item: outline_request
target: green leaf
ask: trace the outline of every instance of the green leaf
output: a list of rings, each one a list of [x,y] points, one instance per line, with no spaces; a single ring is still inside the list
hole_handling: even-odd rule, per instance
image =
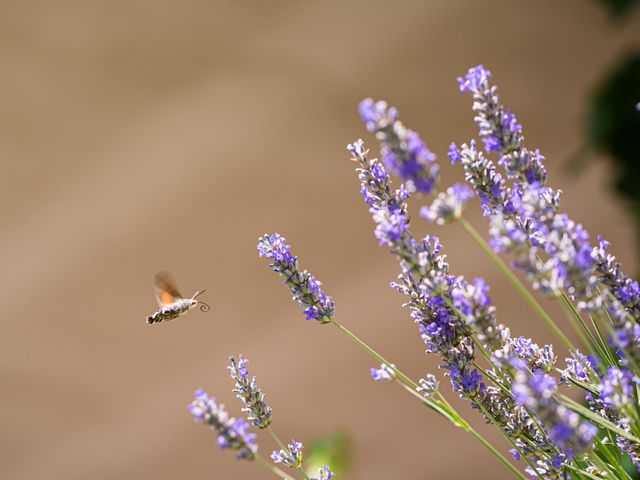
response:
[[[353,457],[352,452],[351,440],[348,434],[342,430],[338,430],[313,440],[305,455],[305,473],[311,477],[316,477],[320,468],[325,465],[329,466],[335,475],[340,475],[348,469]]]

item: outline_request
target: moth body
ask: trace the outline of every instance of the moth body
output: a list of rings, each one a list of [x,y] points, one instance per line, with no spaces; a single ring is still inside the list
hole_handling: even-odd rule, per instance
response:
[[[158,311],[147,317],[147,323],[152,324],[161,322],[171,320],[180,316],[196,306],[199,301],[192,298],[179,298],[173,303],[162,306]]]

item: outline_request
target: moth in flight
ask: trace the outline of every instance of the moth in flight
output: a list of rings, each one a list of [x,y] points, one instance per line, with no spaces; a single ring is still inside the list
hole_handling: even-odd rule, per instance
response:
[[[158,311],[147,317],[147,324],[153,324],[174,319],[184,314],[195,307],[199,304],[201,312],[207,312],[211,309],[209,305],[201,301],[197,300],[198,296],[205,292],[205,290],[198,291],[190,298],[183,298],[177,289],[171,275],[166,272],[160,272],[154,276],[154,284],[157,301],[160,307]]]

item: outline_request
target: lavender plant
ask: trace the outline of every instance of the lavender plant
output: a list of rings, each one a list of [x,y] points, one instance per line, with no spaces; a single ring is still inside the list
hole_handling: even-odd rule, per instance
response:
[[[196,391],[194,400],[189,406],[189,410],[195,421],[205,424],[216,433],[218,446],[222,449],[238,450],[237,459],[256,461],[281,478],[291,480],[293,478],[274,464],[279,464],[297,470],[305,480],[329,480],[335,476],[328,466],[324,466],[320,469],[316,478],[309,477],[303,467],[303,458],[302,454],[303,444],[294,440],[286,448],[271,426],[272,418],[272,410],[266,402],[264,394],[257,384],[256,377],[251,377],[246,367],[248,360],[240,353],[238,361],[233,357],[229,357],[230,363],[229,369],[231,377],[235,383],[234,391],[237,397],[244,405],[242,411],[248,414],[247,420],[230,418],[224,407],[202,389]],[[271,455],[272,465],[258,454],[257,433],[249,433],[250,426],[267,431],[278,446],[279,450],[274,450]]]
[[[632,479],[640,468],[640,346],[640,287],[609,252],[610,244],[599,236],[595,245],[586,229],[560,210],[561,191],[548,186],[543,154],[526,146],[523,130],[515,115],[500,103],[496,87],[490,83],[491,72],[479,65],[458,79],[460,91],[471,94],[482,147],[473,139],[461,145],[451,144],[448,154],[452,164],[463,168],[466,182],[438,190],[440,168],[435,157],[418,134],[401,123],[398,110],[383,101],[363,100],[358,110],[367,130],[379,141],[382,161],[370,157],[362,139],[348,146],[360,181],[360,190],[375,225],[374,236],[397,260],[401,271],[391,286],[401,294],[428,354],[436,355],[453,391],[497,429],[511,445],[511,460],[480,435],[447,401],[434,374],[430,373],[415,381],[336,319],[335,305],[314,276],[301,268],[283,237],[277,233],[259,238],[258,254],[269,259],[271,269],[280,275],[308,320],[333,326],[373,358],[378,366],[370,369],[372,380],[394,382],[427,407],[472,436],[518,478],[565,479]],[[441,241],[432,233],[420,239],[413,236],[407,207],[411,197],[423,203],[419,215],[435,226],[456,222],[476,242],[555,336],[569,355],[561,369],[553,345],[538,346],[532,339],[512,335],[510,329],[498,321],[487,283],[479,277],[470,281],[451,272]],[[271,430],[272,413],[253,377],[250,381],[244,357],[237,362],[232,357],[230,370],[251,425],[269,431],[280,448],[270,456],[275,463],[297,469],[307,478],[302,466],[302,444],[294,440],[286,447]],[[240,459],[259,460],[255,438],[246,421],[230,419],[223,406],[200,390],[190,408],[195,419],[216,431],[219,446],[236,450]],[[463,216],[465,206],[474,195],[478,197],[488,226],[488,242]],[[551,317],[541,305],[535,295],[554,298],[565,308],[566,320]],[[559,322],[574,329],[580,344],[573,344]],[[513,273],[514,268],[523,271],[533,293]],[[273,464],[268,467],[281,478],[291,478]],[[567,395],[568,388],[580,390],[578,402]],[[334,475],[324,466],[318,478],[329,479]],[[390,173],[399,177],[399,187],[393,188]],[[508,265],[499,254],[512,259]]]

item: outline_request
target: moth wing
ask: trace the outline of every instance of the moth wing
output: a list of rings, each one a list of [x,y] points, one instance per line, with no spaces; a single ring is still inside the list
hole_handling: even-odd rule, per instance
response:
[[[174,303],[177,300],[183,298],[177,289],[174,281],[171,275],[167,272],[160,272],[154,276],[154,284],[156,296],[156,299],[160,307]]]

